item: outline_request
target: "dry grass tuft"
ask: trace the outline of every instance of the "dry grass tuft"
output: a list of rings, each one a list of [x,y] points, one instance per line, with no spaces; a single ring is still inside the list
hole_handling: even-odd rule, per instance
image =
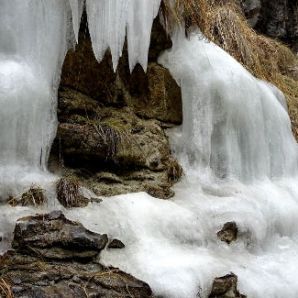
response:
[[[46,203],[47,199],[44,193],[44,191],[41,187],[32,185],[29,190],[23,193],[20,198],[17,198],[10,196],[8,202],[12,207],[21,206],[33,206],[35,207],[40,206]]]
[[[0,278],[0,297],[7,298],[12,298],[14,297],[12,292],[11,287],[7,281],[2,278]]]

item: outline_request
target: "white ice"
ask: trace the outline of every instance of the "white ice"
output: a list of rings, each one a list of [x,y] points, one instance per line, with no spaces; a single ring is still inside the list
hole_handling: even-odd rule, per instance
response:
[[[72,18],[73,29],[75,36],[77,44],[79,41],[79,32],[81,21],[82,16],[85,3],[85,0],[69,0],[70,8],[71,6]]]
[[[144,70],[147,70],[148,56],[152,26],[154,18],[158,15],[160,0],[103,0],[99,1],[95,0],[86,0],[86,7],[90,34],[91,36],[93,50],[98,61],[102,60],[107,49],[110,48],[112,54],[114,70],[118,64],[119,59],[122,55],[126,34],[127,33],[129,64],[131,72],[137,63],[140,63]]]
[[[188,43],[184,41],[183,33],[179,32],[172,38],[175,44],[173,49],[160,57],[159,62],[170,69],[171,73],[181,87],[183,95],[183,126],[174,133],[175,137],[172,138],[173,148],[185,167],[194,169],[219,178],[235,178],[245,182],[265,178],[290,177],[297,173],[298,157],[297,144],[291,132],[291,123],[288,115],[284,97],[276,87],[255,78],[222,49],[207,41],[200,35],[193,35]]]
[[[27,181],[33,177],[40,177],[45,170],[51,144],[56,132],[57,121],[56,116],[56,96],[60,75],[61,68],[68,45],[69,35],[68,31],[70,18],[69,13],[70,9],[65,0],[0,0],[0,116],[0,199],[6,199],[8,194],[19,189],[21,181]]]

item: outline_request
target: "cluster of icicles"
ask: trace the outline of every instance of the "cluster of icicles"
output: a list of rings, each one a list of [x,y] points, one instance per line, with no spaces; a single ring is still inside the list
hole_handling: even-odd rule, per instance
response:
[[[102,60],[107,50],[110,49],[113,59],[114,70],[116,70],[119,59],[121,57],[126,35],[129,57],[129,63],[131,72],[138,62],[146,71],[148,58],[148,52],[150,44],[150,40],[152,24],[154,19],[157,15],[159,10],[161,0],[96,0],[86,0],[86,8],[88,19],[89,27],[94,53],[98,61]],[[77,42],[80,22],[85,0],[69,0],[71,5],[73,20],[73,26]]]
[[[172,148],[185,170],[185,177],[175,188],[176,196],[170,201],[157,200],[144,193],[131,194],[105,199],[100,205],[93,203],[84,208],[63,211],[68,217],[80,221],[91,230],[119,238],[126,244],[126,248],[120,251],[107,250],[102,253],[102,262],[116,266],[149,283],[158,297],[181,298],[208,297],[213,278],[232,272],[238,275],[240,291],[253,298],[276,297],[298,298],[298,229],[296,224],[298,216],[298,194],[297,177],[298,161],[297,144],[291,132],[291,127],[284,96],[276,87],[255,78],[222,49],[204,39],[200,32],[195,32],[186,40],[182,29],[172,33],[173,48],[160,55],[159,63],[168,68],[182,90],[183,104],[183,126],[169,132]],[[67,50],[78,37],[81,16],[85,5],[94,53],[99,61],[103,58],[105,51],[110,48],[115,70],[127,36],[130,70],[139,62],[146,70],[152,23],[159,10],[160,0],[0,0],[0,193],[3,197],[19,184],[25,184],[34,179],[41,183],[41,176],[36,177],[35,171],[45,169],[50,147],[56,131],[56,96],[62,64]],[[36,213],[36,209],[0,207],[0,232],[5,236],[12,232],[16,219],[25,214]],[[236,221],[239,231],[238,240],[230,246],[217,239],[216,232],[228,221]],[[42,212],[62,207],[56,203]]]

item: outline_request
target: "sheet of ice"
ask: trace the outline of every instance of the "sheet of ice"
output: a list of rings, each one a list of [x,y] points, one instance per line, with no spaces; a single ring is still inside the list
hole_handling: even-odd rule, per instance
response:
[[[0,108],[0,197],[4,198],[13,190],[18,189],[19,180],[27,180],[26,175],[32,176],[35,171],[38,175],[45,170],[51,144],[55,135],[57,123],[56,114],[56,97],[57,89],[60,78],[60,71],[67,47],[69,22],[69,8],[64,0],[9,0],[0,0]]]
[[[90,35],[91,35],[93,50],[98,61],[102,60],[107,49],[110,48],[112,54],[114,70],[118,64],[119,58],[121,57],[126,35],[127,32],[130,71],[132,71],[136,64],[139,62],[146,71],[147,67],[148,55],[153,19],[157,16],[160,4],[160,0],[103,0],[99,1],[95,0],[87,0],[86,5]]]
[[[270,85],[255,78],[230,56],[224,51],[198,34],[191,36],[190,41],[186,42],[180,31],[173,37],[174,47],[160,57],[159,62],[170,69],[171,73],[181,87],[183,95],[183,112],[184,118],[182,130],[177,132],[173,140],[173,146],[176,153],[183,162],[184,166],[203,172],[208,172],[220,178],[236,178],[246,182],[256,179],[290,176],[297,173],[298,155],[297,144],[292,134],[290,120],[284,103],[285,101],[282,93]]]

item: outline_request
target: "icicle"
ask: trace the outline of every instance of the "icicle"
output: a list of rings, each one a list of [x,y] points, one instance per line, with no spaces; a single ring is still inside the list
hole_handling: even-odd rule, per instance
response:
[[[72,18],[74,34],[75,34],[76,41],[78,44],[79,32],[80,24],[84,6],[85,2],[85,0],[69,0],[70,5],[72,13]]]
[[[116,70],[119,59],[122,55],[122,51],[125,39],[127,15],[129,1],[125,0],[103,0],[99,1],[95,0],[87,0],[87,11],[89,27],[89,31],[91,36],[93,49],[96,59],[100,62],[104,57],[105,53],[108,48],[111,50],[114,70]]]
[[[90,34],[92,40],[93,50],[98,61],[102,60],[107,49],[110,48],[113,59],[113,66],[116,70],[120,56],[121,57],[127,28],[127,34],[130,70],[132,71],[136,64],[140,63],[145,71],[147,67],[148,54],[153,21],[158,12],[160,4],[160,0],[104,0],[100,1],[94,0],[87,0],[86,4]]]
[[[129,8],[127,35],[128,43],[129,61],[130,71],[132,71],[137,63],[140,63],[144,70],[146,71],[148,62],[148,55],[150,43],[151,33],[153,21],[157,15],[159,8],[160,4],[160,0],[130,0],[130,10]]]

